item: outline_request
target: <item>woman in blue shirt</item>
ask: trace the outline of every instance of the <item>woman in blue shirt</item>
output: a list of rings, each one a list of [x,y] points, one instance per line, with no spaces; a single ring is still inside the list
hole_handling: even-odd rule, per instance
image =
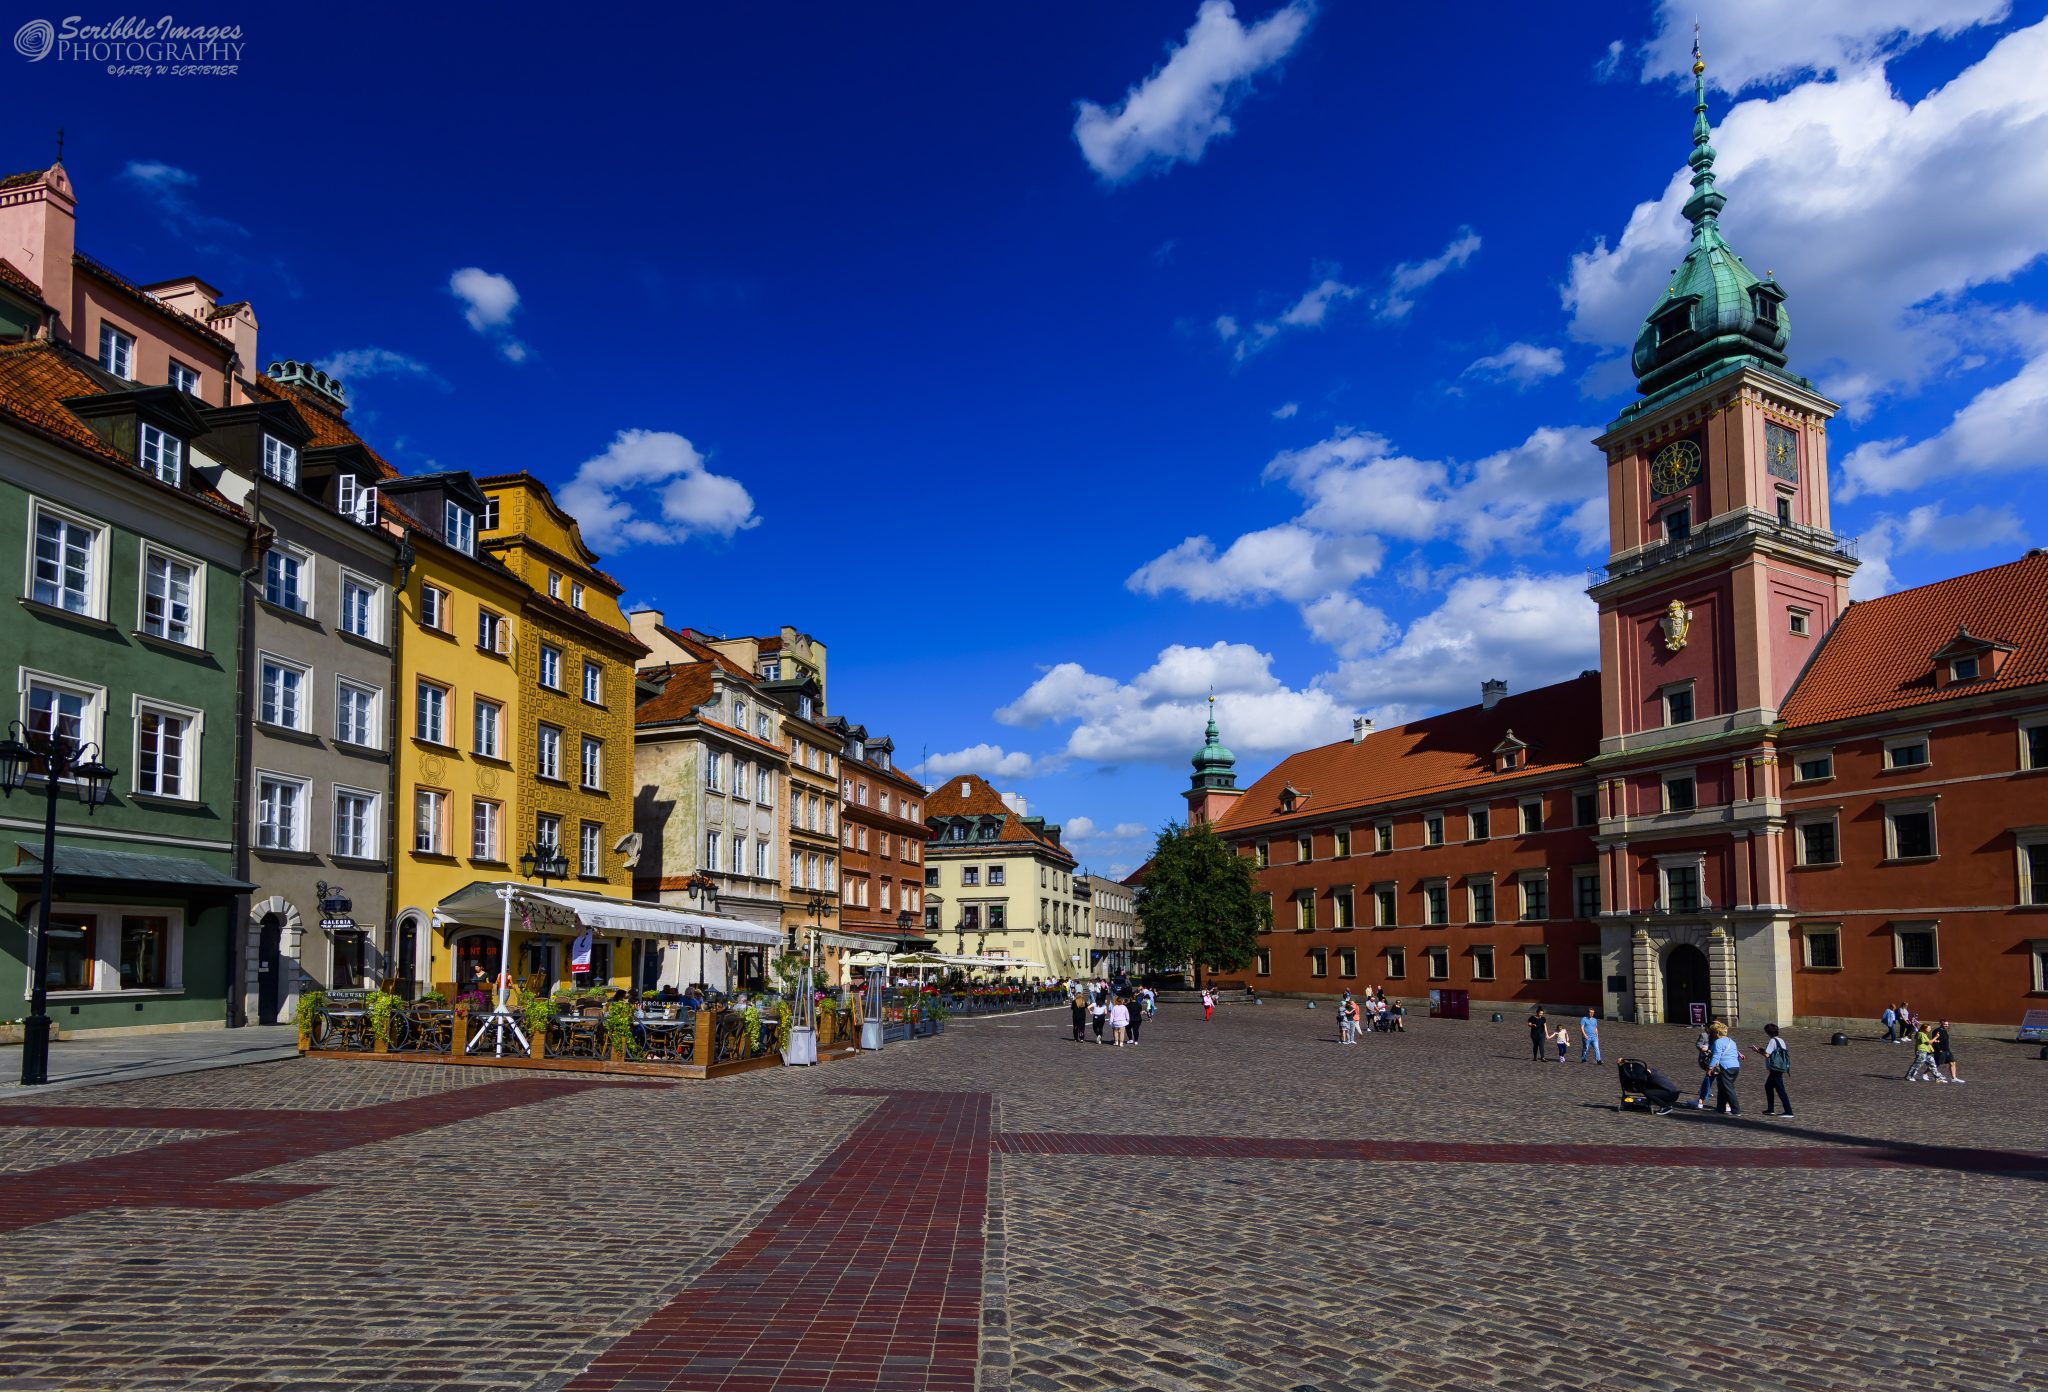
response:
[[[1726,1026],[1716,1023],[1713,1028],[1713,1039],[1709,1061],[1709,1070],[1716,1082],[1716,1103],[1719,1110],[1732,1115],[1741,1115],[1741,1110],[1735,1089],[1742,1063],[1740,1049],[1728,1034]]]

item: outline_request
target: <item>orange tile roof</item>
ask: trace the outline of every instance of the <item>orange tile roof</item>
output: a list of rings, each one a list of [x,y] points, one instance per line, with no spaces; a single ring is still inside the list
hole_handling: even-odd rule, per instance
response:
[[[1267,823],[1491,785],[1507,780],[1569,772],[1597,753],[1600,736],[1600,691],[1598,674],[1590,672],[1561,683],[1502,698],[1491,710],[1476,704],[1373,733],[1357,744],[1347,741],[1295,753],[1255,781],[1215,825],[1220,832],[1233,833]],[[1492,752],[1510,730],[1529,745],[1525,768],[1508,775],[1496,773]],[[1280,791],[1290,785],[1303,795],[1292,814],[1280,811]]]
[[[204,322],[171,306],[125,278],[104,264],[82,253],[74,252],[73,261],[75,266],[181,329],[204,341],[209,341],[225,353],[233,354],[234,343]]]
[[[752,673],[735,663],[715,648],[665,625],[657,625],[657,631],[700,662],[716,666],[733,676],[751,682],[754,678]]]
[[[716,693],[711,670],[701,663],[669,668],[666,682],[660,691],[638,703],[635,715],[636,724],[644,725],[690,718],[697,707],[711,700]]]
[[[0,283],[4,283],[17,292],[29,298],[37,304],[49,308],[42,295],[40,288],[13,264],[4,258],[0,258]]]
[[[924,792],[925,818],[999,816],[1004,819],[996,841],[1009,843],[1027,842],[1073,864],[1074,856],[1049,837],[1034,830],[1006,804],[992,785],[978,775],[966,774],[951,777],[938,787]],[[934,847],[971,847],[981,842],[950,842],[935,837],[931,843]]]
[[[2048,681],[2048,555],[2036,552],[2012,562],[1850,605],[1835,624],[1784,705],[1780,716],[1788,726],[1807,726]],[[1932,659],[1966,624],[1973,637],[2015,648],[1994,676],[1937,689]]]
[[[312,433],[308,448],[325,448],[353,446],[363,449],[385,478],[397,477],[399,472],[365,443],[347,423],[340,409],[329,399],[307,388],[280,382],[266,374],[259,374],[250,382],[257,395],[292,403]]]
[[[49,341],[35,341],[0,346],[0,412],[42,435],[61,442],[167,490],[198,501],[229,516],[245,520],[246,514],[211,487],[202,485],[188,491],[136,471],[134,459],[114,449],[62,403],[68,398],[101,395],[126,389],[97,373],[84,359],[67,348]]]

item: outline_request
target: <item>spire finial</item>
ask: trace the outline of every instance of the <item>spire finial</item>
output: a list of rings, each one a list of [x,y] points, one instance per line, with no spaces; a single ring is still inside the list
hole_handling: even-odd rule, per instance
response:
[[[1693,150],[1687,161],[1693,171],[1692,185],[1695,192],[1684,207],[1684,214],[1693,225],[1696,234],[1706,225],[1714,223],[1726,200],[1715,188],[1714,162],[1716,153],[1710,142],[1711,130],[1707,117],[1707,100],[1704,81],[1705,65],[1699,42],[1699,27],[1696,22],[1692,70],[1695,81],[1695,119],[1692,135]]]
[[[63,156],[63,149],[65,141],[65,134],[64,127],[60,126],[56,134],[56,155],[55,162],[61,164]]]

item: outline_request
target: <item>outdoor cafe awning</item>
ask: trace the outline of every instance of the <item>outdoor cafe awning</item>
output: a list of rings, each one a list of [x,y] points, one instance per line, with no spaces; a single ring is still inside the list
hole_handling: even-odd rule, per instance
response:
[[[517,892],[514,910],[515,927],[519,925],[518,902],[524,900],[540,910],[559,929],[565,916],[578,928],[607,935],[773,947],[785,941],[780,930],[722,916],[683,910],[641,901],[615,898],[571,890],[544,890],[509,882],[478,882],[445,898],[436,909],[436,923],[491,928],[500,926],[505,908],[498,892],[508,885]]]
[[[1040,963],[1016,958],[921,951],[912,953],[896,954],[872,952],[858,954],[849,959],[849,965],[866,966],[926,967],[947,966],[968,969],[1023,969],[1044,972]]]

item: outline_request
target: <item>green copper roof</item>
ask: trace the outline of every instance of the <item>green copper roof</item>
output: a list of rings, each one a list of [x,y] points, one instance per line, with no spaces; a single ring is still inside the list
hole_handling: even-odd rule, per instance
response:
[[[1723,360],[1744,359],[1772,367],[1784,366],[1790,324],[1783,308],[1784,294],[1773,278],[1758,279],[1723,240],[1717,219],[1727,200],[1716,188],[1703,75],[1705,69],[1696,42],[1694,68],[1696,96],[1693,150],[1688,158],[1694,191],[1683,210],[1694,231],[1685,259],[1641,328],[1631,360],[1645,396]]]
[[[1235,786],[1234,754],[1220,743],[1220,736],[1214,714],[1214,697],[1210,696],[1210,714],[1206,729],[1206,743],[1192,761],[1195,772],[1193,783],[1196,788],[1231,788]]]

